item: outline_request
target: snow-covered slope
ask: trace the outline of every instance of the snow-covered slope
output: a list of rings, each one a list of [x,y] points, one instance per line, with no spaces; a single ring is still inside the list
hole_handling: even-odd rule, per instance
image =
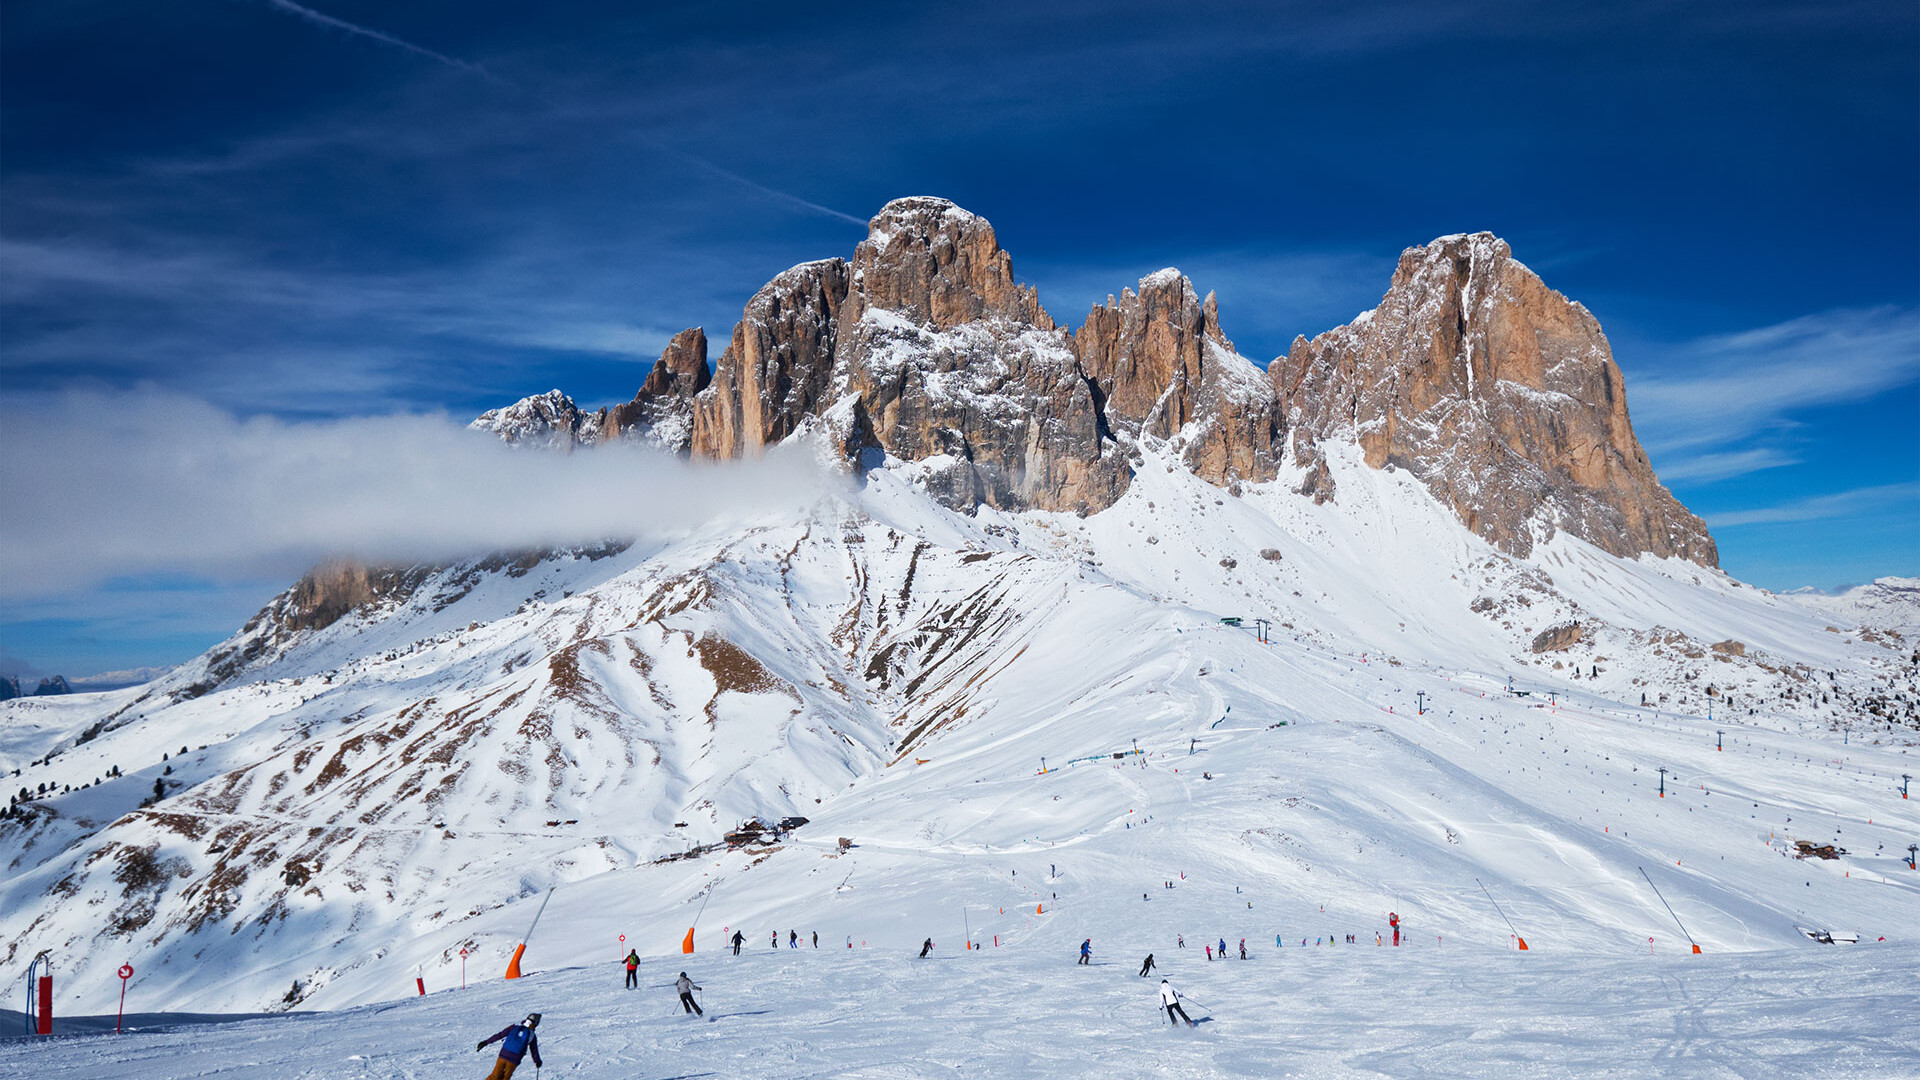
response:
[[[0,823],[0,939],[10,966],[52,949],[63,1011],[104,1010],[128,960],[154,998],[199,1011],[351,1006],[410,994],[416,969],[434,986],[498,971],[548,889],[556,889],[527,960],[538,969],[609,960],[622,933],[646,955],[673,953],[690,925],[703,952],[739,926],[756,942],[792,928],[899,950],[928,936],[1059,955],[1086,936],[1162,953],[1175,935],[1259,942],[1378,932],[1396,910],[1418,943],[1504,948],[1514,924],[1538,953],[1607,957],[1685,946],[1643,869],[1708,952],[1814,947],[1795,924],[1903,939],[1920,893],[1901,859],[1920,825],[1898,777],[1915,769],[1911,646],[1680,560],[1623,560],[1563,533],[1515,559],[1476,537],[1404,470],[1367,468],[1354,445],[1321,444],[1341,498],[1315,504],[1291,472],[1232,494],[1189,473],[1175,444],[1145,440],[1126,495],[1101,514],[950,512],[924,490],[938,463],[890,461],[799,515],[739,518],[659,542],[504,557],[395,575],[345,616],[316,627],[285,597],[229,642],[145,688],[0,704],[0,762],[22,786],[75,787]],[[812,819],[780,841],[715,847],[744,820]],[[1847,849],[1834,861],[1789,858],[1798,839]]]

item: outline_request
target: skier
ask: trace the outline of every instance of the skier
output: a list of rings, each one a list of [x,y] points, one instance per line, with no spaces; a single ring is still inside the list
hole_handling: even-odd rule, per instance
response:
[[[925,959],[935,946],[930,937],[924,941],[923,946],[919,954],[919,958]]]
[[[1091,949],[1090,938],[1085,940],[1080,948],[1078,965],[1090,965]]]
[[[1180,1002],[1181,995],[1164,977],[1159,992],[1160,1003],[1166,1008],[1170,1023],[1185,1021],[1189,1027],[1195,1026],[1195,1022],[1186,1014]]]
[[[817,950],[818,948],[818,943],[819,939],[817,929],[812,932],[812,947]]]
[[[636,951],[631,951],[624,961],[626,968],[626,988],[637,988],[637,969],[639,965],[639,958]]]
[[[1242,938],[1239,942],[1239,959],[1244,960],[1248,959],[1247,954],[1246,939]]]
[[[778,948],[778,937],[777,930],[771,931],[770,947],[776,949]]]
[[[741,931],[736,930],[731,939],[733,947],[733,955],[737,956],[740,955],[742,946],[744,941],[744,936]]]
[[[687,974],[683,970],[676,981],[675,986],[679,993],[679,999],[683,1007],[683,1014],[688,1013],[703,1015],[703,1010],[693,997],[693,991],[703,989],[691,982]]]
[[[1140,977],[1146,977],[1155,966],[1154,954],[1148,953],[1144,961],[1140,973]]]
[[[797,948],[798,939],[797,930],[790,930],[789,948]]]
[[[1221,938],[1218,943],[1218,954],[1223,960],[1227,952],[1227,945],[1223,938]]]
[[[1177,947],[1184,949],[1184,939],[1182,935],[1176,935]]]
[[[496,1034],[477,1044],[476,1052],[481,1052],[491,1043],[501,1041],[501,1047],[493,1071],[488,1075],[487,1080],[508,1080],[524,1056],[531,1054],[537,1069],[543,1065],[534,1031],[541,1018],[540,1013],[531,1013],[523,1022],[509,1025]]]
[[[1209,962],[1213,960],[1212,945],[1204,945],[1206,952],[1206,957]]]

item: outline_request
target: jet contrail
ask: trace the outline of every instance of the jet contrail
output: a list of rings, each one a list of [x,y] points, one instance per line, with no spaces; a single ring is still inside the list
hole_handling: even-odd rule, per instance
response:
[[[352,33],[426,57],[444,65],[474,74],[496,84],[529,93],[538,100],[539,96],[477,64],[435,51],[386,33],[337,18],[288,0],[263,0],[269,5],[314,23]],[[865,220],[760,183],[697,155],[673,147],[640,133],[639,138],[656,149],[680,158],[760,193],[808,210],[861,226],[868,224]]]
[[[340,19],[287,0],[264,0],[269,5],[315,23],[362,36],[429,58],[439,63],[475,74],[501,85],[517,88],[513,83],[494,74],[480,65],[459,59],[412,43],[389,34]]]

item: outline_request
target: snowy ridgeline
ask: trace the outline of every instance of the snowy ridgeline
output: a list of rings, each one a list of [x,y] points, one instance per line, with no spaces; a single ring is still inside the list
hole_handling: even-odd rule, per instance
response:
[[[914,958],[914,950],[750,951],[739,958],[707,953],[643,964],[637,990],[625,990],[617,963],[539,973],[512,984],[494,980],[384,1005],[213,1025],[0,1042],[0,1074],[49,1080],[168,1080],[213,1076],[238,1080],[482,1076],[495,1056],[474,1043],[532,1011],[543,1013],[538,1031],[544,1071],[581,1080],[688,1077],[822,1078],[1307,1078],[1613,1077],[1909,1079],[1920,1056],[1915,946],[1708,956],[1571,957],[1432,947],[1253,948],[1249,960],[1206,963],[1194,948],[1155,955],[1198,1026],[1174,1028],[1157,1006],[1159,978],[1135,975],[1147,942],[1121,935],[1084,968],[1065,950],[1002,949]],[[671,982],[684,969],[700,984],[705,1017],[690,1017],[678,1006]]]
[[[1245,1034],[1177,1067],[1253,1070],[1291,1054],[1411,1076],[1416,1014],[1459,1054],[1435,1075],[1510,1075],[1496,1057],[1531,1048],[1597,1062],[1748,1053],[1764,1022],[1708,1003],[1737,986],[1761,1010],[1812,1009],[1799,977],[1858,1004],[1874,974],[1906,963],[1920,877],[1902,863],[1920,821],[1898,778],[1914,769],[1910,641],[1681,562],[1622,561],[1563,534],[1516,561],[1471,536],[1405,472],[1373,471],[1331,446],[1341,500],[1318,506],[1280,481],[1234,496],[1149,453],[1123,501],[1097,516],[945,512],[914,487],[920,466],[895,463],[798,520],[732,522],[633,548],[447,568],[320,630],[265,619],[147,688],[5,704],[0,766],[70,791],[0,825],[0,937],[7,972],[52,949],[59,1015],[111,1012],[122,961],[136,965],[133,1008],[205,1012],[351,1008],[459,984],[498,976],[548,888],[558,886],[527,956],[547,981],[345,1015],[196,1031],[182,1041],[234,1039],[233,1061],[267,1061],[274,1031],[315,1032],[319,1056],[388,1076],[454,1053],[529,1007],[548,1013],[557,1050],[572,1005],[606,1075],[812,1075],[803,1046],[845,1046],[844,1075],[952,1075],[927,1062],[973,1063],[995,1075],[1058,1075],[1077,1053],[1112,1062],[1103,1034],[1152,1026],[1151,993],[1123,978],[1149,949]],[[655,985],[692,925],[704,964],[734,927],[764,953],[769,932],[818,931],[835,967],[796,967],[786,1009],[778,975],[729,988],[720,1026],[768,1025],[739,1041],[637,1028],[624,998],[586,1008],[616,957],[637,946]],[[1058,968],[1089,935],[1110,981],[1078,998]],[[811,818],[784,840],[726,849],[722,838],[746,819]],[[1401,953],[1296,942],[1382,933],[1390,910],[1410,927]],[[1247,938],[1257,957],[1234,972],[1192,965],[1202,941]],[[897,960],[931,934],[949,982],[927,990]],[[831,1015],[838,1003],[928,1022],[873,1029]],[[1816,1058],[1846,1041],[1831,1022],[1779,1052]],[[1476,1051],[1480,1005],[1493,1029],[1545,1032]],[[1660,1033],[1639,1047],[1602,1036],[1610,1017]],[[1813,944],[1795,926],[1861,933],[1854,950]],[[164,1075],[173,1036],[154,1036],[140,1074]],[[768,1057],[699,1063],[736,1042]],[[1793,859],[1799,841],[1836,847],[1836,859]],[[367,1034],[390,1022],[412,1058]],[[1911,1038],[1859,1016],[1870,1038]],[[89,1044],[59,1051],[84,1069]]]

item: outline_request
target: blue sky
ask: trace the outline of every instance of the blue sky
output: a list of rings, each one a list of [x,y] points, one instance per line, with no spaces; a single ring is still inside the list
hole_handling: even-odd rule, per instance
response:
[[[1911,5],[1881,3],[664,5],[192,0],[172,5],[72,0],[0,7],[0,408],[31,409],[70,392],[178,394],[245,418],[314,423],[394,412],[468,414],[555,386],[590,404],[628,398],[670,333],[696,323],[722,338],[757,285],[794,262],[850,252],[875,208],[901,194],[943,194],[987,216],[1053,315],[1075,325],[1092,302],[1167,264],[1220,294],[1223,324],[1243,352],[1262,360],[1373,305],[1401,248],[1450,232],[1491,229],[1553,286],[1592,308],[1614,342],[1639,434],[1669,486],[1713,526],[1728,571],[1767,587],[1831,586],[1920,569],[1920,19]],[[274,573],[200,572],[14,586],[0,611],[0,668],[76,672],[180,660],[226,633],[285,582]],[[12,508],[88,494],[35,490],[30,476],[4,494]]]

